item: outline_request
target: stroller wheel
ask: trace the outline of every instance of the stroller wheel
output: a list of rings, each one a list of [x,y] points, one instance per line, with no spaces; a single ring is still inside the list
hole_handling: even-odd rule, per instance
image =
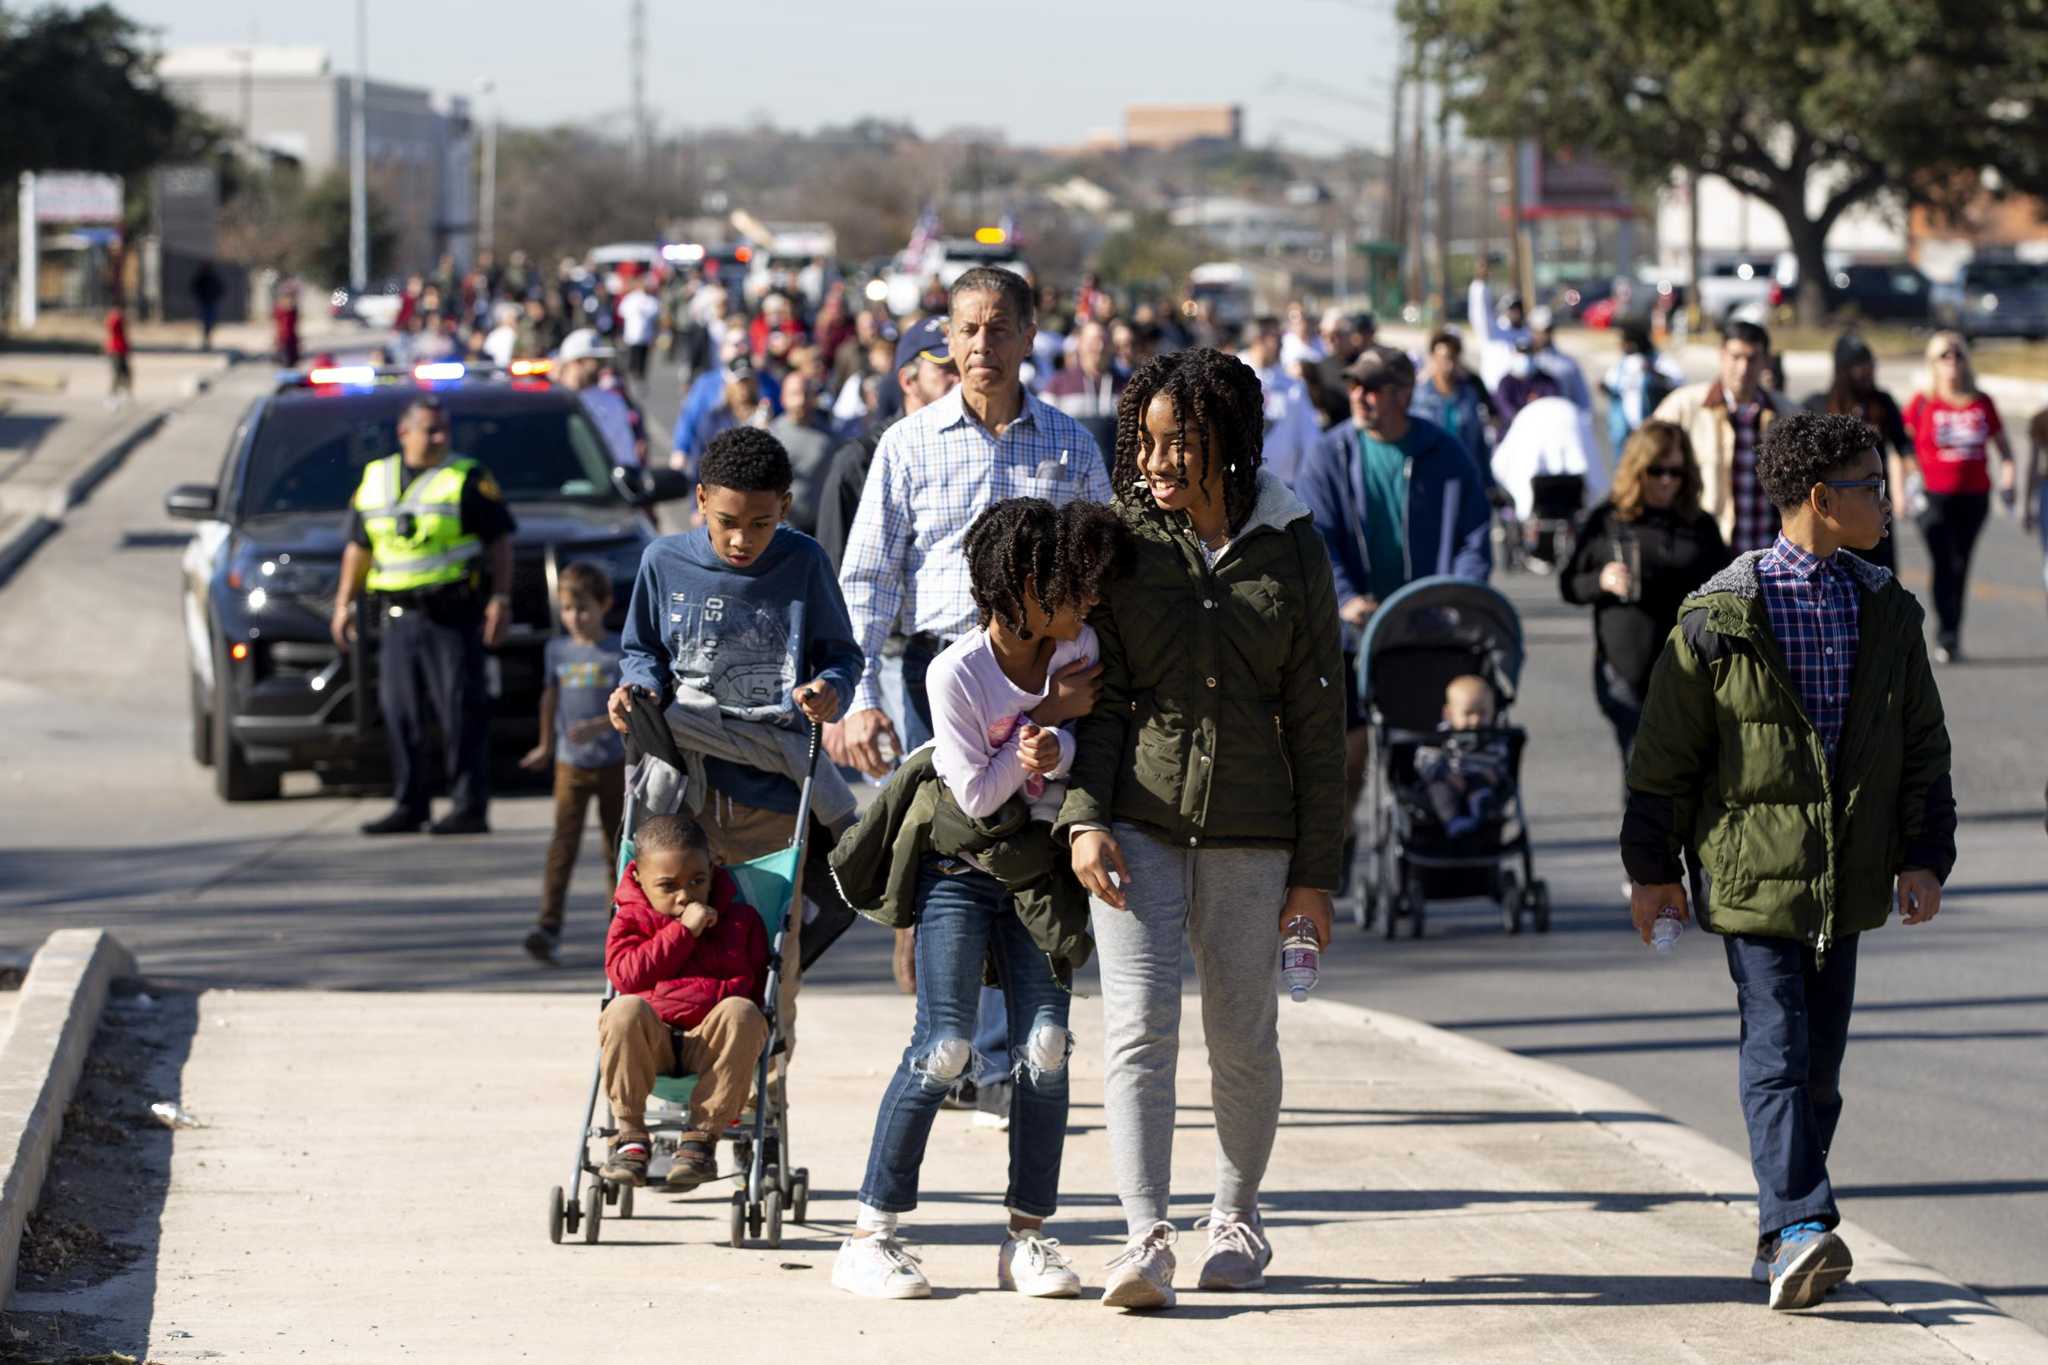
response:
[[[792,1184],[791,1209],[791,1219],[799,1225],[806,1223],[809,1186],[809,1174],[807,1169],[800,1168],[796,1171]]]
[[[1528,893],[1532,906],[1532,916],[1537,933],[1549,933],[1551,921],[1551,906],[1549,889],[1546,881],[1538,880],[1530,886]]]
[[[594,1180],[585,1190],[582,1214],[582,1233],[585,1244],[594,1246],[599,1240],[604,1205],[603,1182]]]
[[[559,1245],[562,1241],[565,1228],[565,1201],[563,1187],[556,1186],[551,1189],[549,1199],[549,1236],[551,1243]]]
[[[779,1190],[771,1190],[764,1201],[765,1213],[766,1243],[771,1248],[779,1248],[782,1244],[783,1216],[783,1196]]]
[[[741,1249],[745,1246],[746,1202],[744,1190],[736,1190],[731,1201],[729,1232],[729,1244],[736,1249]]]
[[[634,1202],[634,1187],[630,1185],[623,1185],[620,1189],[616,1207],[615,1216],[621,1219],[629,1219],[633,1216]]]

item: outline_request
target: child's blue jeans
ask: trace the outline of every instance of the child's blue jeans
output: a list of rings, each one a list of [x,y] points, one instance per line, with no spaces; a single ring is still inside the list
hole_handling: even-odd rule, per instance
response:
[[[1070,998],[1016,913],[1009,893],[994,879],[953,859],[932,859],[920,872],[917,894],[919,918],[916,946],[917,1003],[913,1033],[882,1099],[859,1199],[863,1205],[894,1214],[916,1207],[920,1169],[932,1123],[951,1085],[975,1070],[974,1039],[984,963],[992,958],[1007,1001],[1009,1034],[1017,1057],[1009,1136],[1009,1182],[1004,1204],[1019,1213],[1042,1218],[1055,1213],[1069,1099],[1067,1062],[1072,1042],[1067,1029]]]

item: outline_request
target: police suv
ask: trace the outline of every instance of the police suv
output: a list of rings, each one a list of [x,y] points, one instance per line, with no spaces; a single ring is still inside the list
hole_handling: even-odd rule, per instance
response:
[[[635,467],[631,451],[613,450],[574,392],[549,382],[547,361],[517,361],[504,372],[443,361],[402,369],[347,365],[283,373],[274,391],[254,401],[229,441],[217,483],[178,485],[165,498],[168,514],[200,523],[182,561],[182,612],[188,644],[192,757],[214,769],[216,793],[229,802],[275,797],[283,772],[300,768],[351,777],[382,766],[384,748],[377,703],[375,622],[362,612],[354,649],[338,651],[328,631],[353,496],[365,465],[397,450],[396,423],[405,405],[425,391],[439,399],[451,424],[450,452],[474,459],[493,475],[515,516],[512,622],[502,645],[486,657],[497,732],[523,748],[534,741],[543,644],[556,629],[558,571],[578,559],[604,566],[614,583],[613,626],[621,621],[643,550],[657,534],[651,508],[688,490],[683,474]]]

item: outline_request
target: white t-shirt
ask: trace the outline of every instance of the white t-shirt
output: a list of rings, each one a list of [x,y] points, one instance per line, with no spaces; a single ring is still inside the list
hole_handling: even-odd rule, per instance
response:
[[[1065,792],[1064,780],[1075,757],[1075,740],[1070,730],[1050,728],[1059,743],[1060,760],[1052,775],[1027,772],[1022,763],[1017,736],[1033,710],[1046,699],[1052,676],[1074,661],[1096,662],[1101,655],[1095,631],[1085,625],[1076,640],[1057,643],[1047,667],[1047,685],[1034,693],[1018,688],[1003,672],[983,627],[961,637],[932,660],[927,679],[934,731],[934,766],[964,813],[978,819],[993,813],[1012,795],[1024,791],[1033,819],[1050,822],[1056,817]]]
[[[632,346],[653,344],[663,307],[660,300],[656,295],[636,290],[627,294],[618,302],[617,309],[625,344]]]

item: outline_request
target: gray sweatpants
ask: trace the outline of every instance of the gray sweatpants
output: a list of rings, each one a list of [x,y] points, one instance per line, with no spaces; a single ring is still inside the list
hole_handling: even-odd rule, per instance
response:
[[[1215,1208],[1249,1220],[1256,1217],[1258,1191],[1270,1156],[1283,1089],[1277,1033],[1278,917],[1284,901],[1291,853],[1275,848],[1180,849],[1137,827],[1118,822],[1113,828],[1130,874],[1121,911],[1095,900],[1092,919],[1102,979],[1106,1116],[1119,1195],[1133,1237],[1167,1216],[1175,1119],[1184,940],[1191,944],[1198,977],[1212,1080],[1211,1099],[1218,1144]]]

